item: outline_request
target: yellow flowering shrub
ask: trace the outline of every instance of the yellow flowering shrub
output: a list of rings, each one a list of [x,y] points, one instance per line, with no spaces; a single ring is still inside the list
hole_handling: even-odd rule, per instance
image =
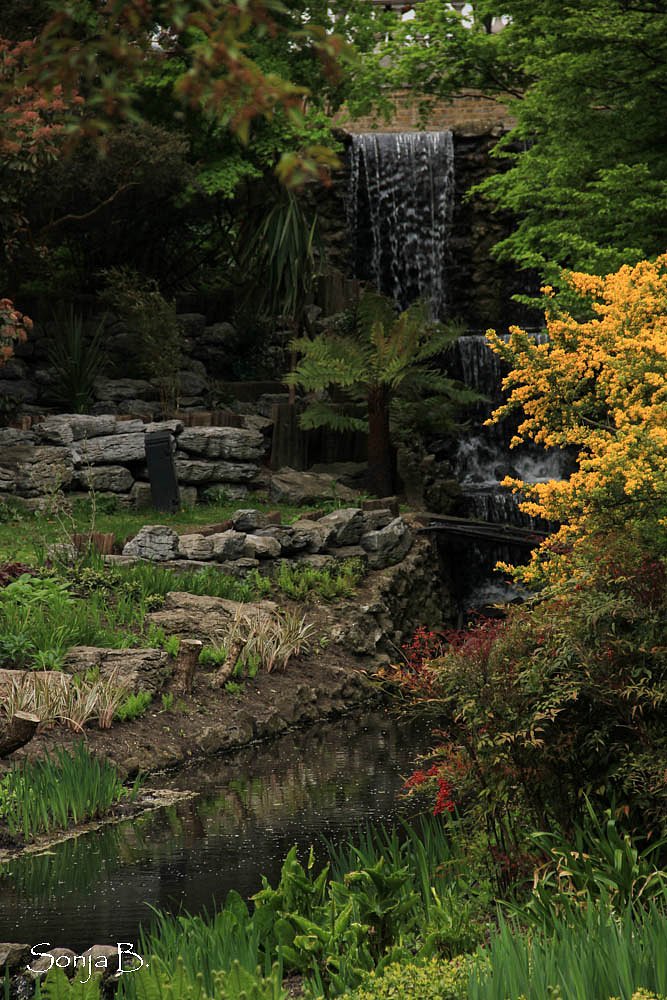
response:
[[[529,582],[557,581],[560,558],[590,532],[592,525],[617,527],[631,520],[650,519],[663,529],[667,524],[667,253],[654,262],[644,261],[604,277],[573,272],[567,279],[574,293],[590,302],[591,318],[581,321],[556,306],[551,289],[546,287],[548,342],[538,344],[527,334],[514,326],[506,343],[491,330],[487,334],[491,348],[512,367],[503,384],[508,401],[496,410],[489,423],[518,410],[522,417],[512,445],[530,440],[545,447],[574,448],[577,452],[577,467],[569,480],[530,485],[509,477],[503,483],[522,495],[522,511],[563,525],[534,554],[530,566],[517,572]]]

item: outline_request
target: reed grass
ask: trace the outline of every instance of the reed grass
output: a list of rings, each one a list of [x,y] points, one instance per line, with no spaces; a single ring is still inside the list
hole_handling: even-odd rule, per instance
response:
[[[472,972],[468,987],[469,1000],[501,1000],[524,997],[528,1000],[543,1000],[548,997],[559,997],[563,1000],[630,1000],[640,988],[659,995],[667,994],[667,916],[663,906],[650,905],[648,909],[628,908],[619,916],[608,902],[601,901],[584,908],[577,908],[552,919],[546,927],[525,933],[516,921],[501,921],[490,946],[480,953],[476,971]]]
[[[38,835],[80,824],[104,815],[121,802],[133,802],[136,798],[142,782],[138,777],[130,787],[124,785],[117,771],[110,761],[93,757],[82,742],[72,751],[60,748],[43,758],[15,763],[0,782],[0,820],[4,821],[12,836],[21,835],[27,842]]]

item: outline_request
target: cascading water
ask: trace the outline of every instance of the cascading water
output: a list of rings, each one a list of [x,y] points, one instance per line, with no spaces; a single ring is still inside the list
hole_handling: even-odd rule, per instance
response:
[[[353,135],[350,154],[350,176],[348,196],[348,221],[354,241],[354,265],[356,277],[373,282],[380,291],[394,298],[401,309],[418,299],[429,302],[433,317],[445,317],[447,305],[448,240],[454,205],[454,151],[452,133],[445,132],[370,133]]]
[[[486,397],[487,401],[477,406],[472,430],[460,440],[455,458],[455,469],[463,490],[468,515],[496,523],[507,523],[529,528],[548,528],[544,522],[538,523],[520,511],[515,497],[499,484],[508,475],[528,483],[536,483],[563,478],[567,457],[563,452],[543,449],[528,445],[510,449],[513,428],[504,423],[488,428],[483,426],[484,420],[502,400],[501,386],[503,373],[499,359],[491,350],[484,336],[469,335],[459,338],[456,345],[458,375],[465,384]],[[546,334],[534,334],[538,342],[544,342]]]
[[[524,445],[510,450],[510,441],[515,429],[510,420],[485,428],[484,421],[502,400],[503,366],[482,335],[467,335],[456,341],[456,375],[468,386],[487,398],[472,408],[472,427],[460,440],[454,458],[454,468],[462,489],[461,513],[471,518],[543,531],[554,527],[548,523],[528,516],[520,511],[517,497],[500,484],[507,475],[529,484],[564,478],[568,472],[569,455],[565,452]],[[470,608],[511,600],[519,595],[517,589],[493,576],[492,570],[497,561],[516,562],[523,554],[518,552],[487,549],[473,554],[480,565],[480,574],[487,573],[466,596],[465,603]],[[546,342],[545,333],[535,333],[538,342]]]

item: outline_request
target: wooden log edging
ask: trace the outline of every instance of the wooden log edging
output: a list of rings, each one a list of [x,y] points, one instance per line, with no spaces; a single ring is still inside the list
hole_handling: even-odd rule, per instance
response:
[[[0,757],[5,757],[26,744],[32,739],[41,720],[37,715],[19,711],[10,718],[0,716]]]

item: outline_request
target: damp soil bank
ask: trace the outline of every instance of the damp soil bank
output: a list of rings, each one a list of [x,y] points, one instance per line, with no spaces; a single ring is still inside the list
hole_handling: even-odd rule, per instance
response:
[[[293,658],[285,672],[260,673],[237,694],[213,687],[211,674],[199,672],[191,696],[175,699],[173,707],[165,711],[158,697],[142,717],[131,722],[114,724],[109,731],[87,726],[85,738],[89,751],[112,760],[124,778],[133,778],[138,772],[147,773],[175,768],[197,759],[232,751],[257,741],[269,740],[293,728],[300,728],[347,713],[362,706],[377,704],[385,697],[384,690],[375,678],[376,665],[367,662],[366,668],[351,666],[349,654],[344,658],[329,648],[307,657]],[[11,760],[39,756],[58,746],[74,746],[82,736],[58,726],[38,733],[24,748],[13,755]]]

